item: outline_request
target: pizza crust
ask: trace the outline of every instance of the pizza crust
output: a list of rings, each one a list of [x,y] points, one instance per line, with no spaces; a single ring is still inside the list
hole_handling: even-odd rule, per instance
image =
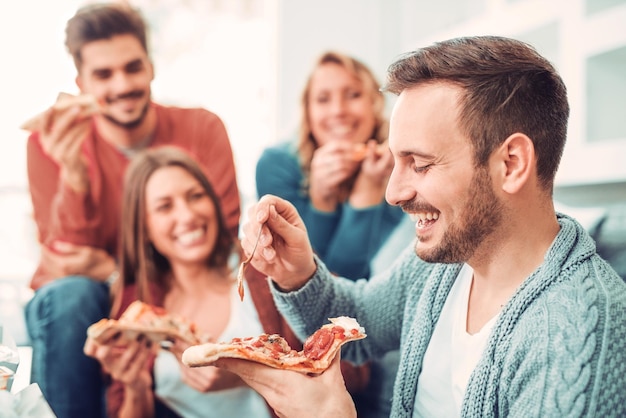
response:
[[[146,337],[156,343],[178,339],[193,344],[198,344],[199,338],[192,338],[188,335],[184,335],[170,328],[158,328],[133,324],[121,323],[115,320],[107,319],[103,319],[88,328],[87,333],[88,337],[102,344],[107,342],[116,334],[120,331],[122,339],[129,340],[137,339],[139,335],[143,334]]]
[[[332,323],[325,325],[307,339],[304,350],[298,351],[291,349],[285,339],[276,334],[269,335],[263,334],[259,337],[240,339],[234,339],[230,342],[208,343],[192,346],[186,349],[182,356],[183,363],[190,367],[200,367],[212,365],[215,361],[221,358],[235,358],[253,361],[276,368],[307,373],[321,373],[327,369],[343,344],[366,337],[364,330],[353,318],[345,317],[329,318]],[[323,354],[317,355],[316,343],[322,334],[328,335],[329,331],[332,335],[332,342],[329,347],[324,343]]]
[[[80,106],[81,110],[84,115],[90,115],[99,112],[99,106],[95,97],[90,94],[81,94],[76,96],[68,93],[62,92],[58,94],[56,102],[51,106],[58,111],[62,111],[74,106]],[[26,130],[32,132],[37,130],[40,128],[45,112],[42,112],[29,119],[20,125],[20,129]]]
[[[367,155],[368,145],[365,143],[357,143],[353,145],[353,149],[351,155],[351,159],[356,162],[360,162],[364,160]],[[377,144],[376,149],[376,154],[381,157],[386,152],[388,147],[386,142],[380,143],[382,144]]]
[[[208,337],[200,335],[196,332],[194,324],[169,314],[164,309],[153,306],[140,301],[133,301],[118,320],[112,319],[103,319],[91,325],[87,331],[87,336],[99,343],[106,343],[119,332],[122,339],[127,340],[133,340],[142,334],[155,343],[160,343],[164,341],[173,341],[177,339],[192,345],[208,341]]]

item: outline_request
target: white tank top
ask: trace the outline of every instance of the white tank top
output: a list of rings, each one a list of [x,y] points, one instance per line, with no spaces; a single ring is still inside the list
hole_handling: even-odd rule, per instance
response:
[[[271,416],[265,402],[261,396],[249,387],[239,387],[222,391],[202,393],[181,382],[180,365],[173,354],[165,350],[160,350],[155,361],[154,369],[155,383],[155,393],[158,398],[171,409],[185,418],[237,418],[241,417],[260,418],[267,418]],[[241,302],[235,286],[231,288],[231,313],[229,321],[223,333],[217,340],[222,341],[229,341],[235,337],[255,336],[264,333],[251,297],[244,298]],[[246,285],[245,294],[250,294]]]

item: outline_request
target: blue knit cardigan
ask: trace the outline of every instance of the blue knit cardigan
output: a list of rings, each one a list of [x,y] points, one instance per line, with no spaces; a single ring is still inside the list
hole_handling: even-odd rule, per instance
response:
[[[523,282],[503,309],[488,340],[485,350],[470,378],[462,405],[462,417],[626,417],[626,285],[610,266],[597,255],[594,242],[577,221],[559,213],[560,231],[545,256],[544,263]],[[304,287],[295,292],[283,293],[272,286],[277,305],[301,338],[311,334],[330,317],[345,315],[355,317],[365,328],[368,338],[345,345],[341,358],[359,363],[400,346],[401,356],[392,403],[391,417],[411,417],[424,354],[450,289],[462,265],[429,264],[418,259],[410,247],[389,271],[369,280],[351,281],[333,278],[319,259],[317,273]]]

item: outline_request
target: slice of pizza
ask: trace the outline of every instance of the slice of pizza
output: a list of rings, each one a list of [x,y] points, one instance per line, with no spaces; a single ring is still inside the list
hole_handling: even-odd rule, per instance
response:
[[[151,340],[157,343],[178,339],[193,345],[208,341],[208,337],[201,335],[197,331],[194,323],[168,313],[165,309],[139,301],[133,301],[118,320],[110,319],[103,319],[91,325],[87,331],[87,335],[98,342],[103,344],[120,331],[124,339],[131,340],[137,338],[141,333]]]
[[[320,373],[326,370],[343,344],[366,337],[365,331],[354,318],[342,316],[337,318],[328,318],[332,322],[323,326],[319,329],[306,340],[301,351],[293,350],[284,338],[276,334],[262,334],[256,337],[236,338],[228,342],[202,344],[189,347],[184,352],[182,358],[183,363],[190,367],[199,367],[211,365],[220,358],[237,358],[253,361],[277,368],[291,370],[306,373]]]
[[[52,107],[59,112],[70,108],[71,107],[78,106],[81,108],[81,112],[84,116],[91,115],[98,112],[100,108],[96,99],[93,95],[89,94],[72,95],[72,94],[63,92],[59,93],[55,102]],[[20,127],[20,129],[26,130],[31,132],[39,129],[42,123],[44,112],[42,112],[24,122]]]
[[[353,145],[353,147],[351,158],[353,161],[360,162],[364,160],[367,155],[368,146],[364,143],[357,143]],[[376,145],[376,154],[380,156],[384,155],[384,153],[388,150],[388,146],[386,142]]]

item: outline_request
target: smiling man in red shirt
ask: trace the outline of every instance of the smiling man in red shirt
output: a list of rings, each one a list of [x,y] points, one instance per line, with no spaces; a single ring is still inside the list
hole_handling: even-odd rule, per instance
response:
[[[33,375],[58,418],[96,416],[102,414],[102,385],[98,363],[85,356],[82,350],[88,326],[109,314],[108,281],[116,277],[116,260],[121,210],[121,194],[123,174],[132,155],[140,149],[165,145],[179,146],[194,156],[203,168],[219,197],[230,231],[236,236],[240,217],[240,201],[231,146],[224,124],[217,115],[204,109],[187,109],[163,106],[151,101],[151,87],[154,71],[148,52],[145,23],[138,11],[125,6],[111,4],[85,6],[68,21],[66,29],[66,45],[74,60],[77,70],[76,82],[82,94],[92,95],[98,104],[95,113],[85,111],[78,106],[61,109],[51,108],[43,114],[28,141],[27,152],[29,184],[42,252],[40,263],[30,283],[36,294],[26,308],[26,320],[33,347]]]

